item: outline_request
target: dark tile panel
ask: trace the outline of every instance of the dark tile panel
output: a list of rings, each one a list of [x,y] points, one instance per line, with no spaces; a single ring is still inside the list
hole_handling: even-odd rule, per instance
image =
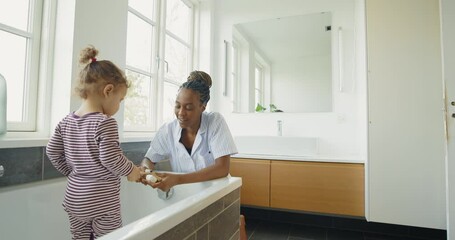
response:
[[[132,143],[121,143],[121,147],[124,154],[127,158],[137,165],[139,165],[148,149],[150,145],[150,142],[136,142]]]
[[[150,145],[150,141],[146,142],[139,142],[121,143],[120,145],[123,151],[141,152],[143,152],[145,156],[145,154],[148,149]]]
[[[236,231],[231,237],[229,240],[239,240],[240,238],[240,231]]]
[[[196,240],[196,233],[192,235],[184,239],[187,240]]]
[[[209,235],[208,224],[205,224],[204,226],[199,229],[198,230],[196,233],[196,240],[209,240]]]
[[[228,194],[224,197],[223,196],[224,204],[224,208],[228,207],[230,205],[236,201],[240,199],[240,188],[237,189]]]
[[[5,169],[5,175],[0,178],[0,187],[12,186],[19,184],[35,182],[64,176],[55,169],[50,162],[45,153],[45,147],[32,147],[30,148],[10,148],[0,149],[0,165],[3,165]],[[138,142],[136,143],[122,143],[121,146],[126,156],[136,164],[139,164],[146,152],[149,146],[149,142]]]
[[[209,236],[211,240],[223,240],[230,239],[234,233],[239,232],[240,206],[240,201],[239,199],[228,207],[211,221],[209,223]]]
[[[219,213],[223,210],[223,199],[220,199],[210,205],[206,208],[200,211],[186,220],[179,224],[175,227],[164,233],[155,239],[159,240],[178,239],[183,239],[187,236],[191,235],[197,229],[202,226]]]
[[[28,183],[42,180],[42,172],[43,164],[42,166],[43,151],[43,147],[34,147],[32,148],[14,148],[0,149],[0,165],[3,165],[4,169],[5,169],[3,177],[0,177],[0,187],[8,186],[25,183]]]

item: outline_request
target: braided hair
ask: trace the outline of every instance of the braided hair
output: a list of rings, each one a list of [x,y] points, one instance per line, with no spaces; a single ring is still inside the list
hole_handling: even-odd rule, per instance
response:
[[[190,89],[198,93],[199,93],[200,98],[200,102],[204,105],[206,105],[210,99],[210,88],[212,85],[212,80],[209,74],[206,73],[202,71],[194,71],[189,74],[187,81],[180,86],[179,91],[182,89]]]

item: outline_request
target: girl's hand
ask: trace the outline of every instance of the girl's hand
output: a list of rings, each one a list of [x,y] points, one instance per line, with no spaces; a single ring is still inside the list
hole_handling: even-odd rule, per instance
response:
[[[135,166],[134,165],[132,172],[127,176],[127,180],[131,182],[140,182],[142,177],[143,172],[139,167]]]

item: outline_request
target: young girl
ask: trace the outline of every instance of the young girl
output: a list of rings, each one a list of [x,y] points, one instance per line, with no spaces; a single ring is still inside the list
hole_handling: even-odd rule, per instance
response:
[[[70,228],[73,239],[90,239],[99,237],[112,231],[122,226],[120,210],[120,176],[126,176],[129,181],[139,182],[143,172],[123,155],[119,142],[117,121],[112,117],[118,110],[120,104],[127,92],[128,83],[122,71],[111,62],[106,60],[98,61],[96,57],[99,51],[92,47],[88,47],[81,51],[80,63],[87,64],[80,73],[77,91],[83,101],[79,109],[65,117],[57,126],[46,148],[46,152],[50,160],[57,170],[68,177],[68,183],[63,204],[64,210],[69,214]]]

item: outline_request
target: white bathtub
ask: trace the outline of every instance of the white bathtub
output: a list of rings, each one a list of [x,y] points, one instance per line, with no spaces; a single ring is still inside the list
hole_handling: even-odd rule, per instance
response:
[[[157,198],[157,190],[135,183],[129,183],[125,179],[122,183],[121,192],[122,214],[124,227],[99,239],[154,239],[224,196],[241,186],[241,178],[227,177],[210,181],[176,186],[174,190],[174,195],[168,201]],[[70,239],[68,218],[61,205],[66,185],[66,179],[62,178],[42,182],[12,187],[0,188],[0,238],[9,240],[16,239]]]

